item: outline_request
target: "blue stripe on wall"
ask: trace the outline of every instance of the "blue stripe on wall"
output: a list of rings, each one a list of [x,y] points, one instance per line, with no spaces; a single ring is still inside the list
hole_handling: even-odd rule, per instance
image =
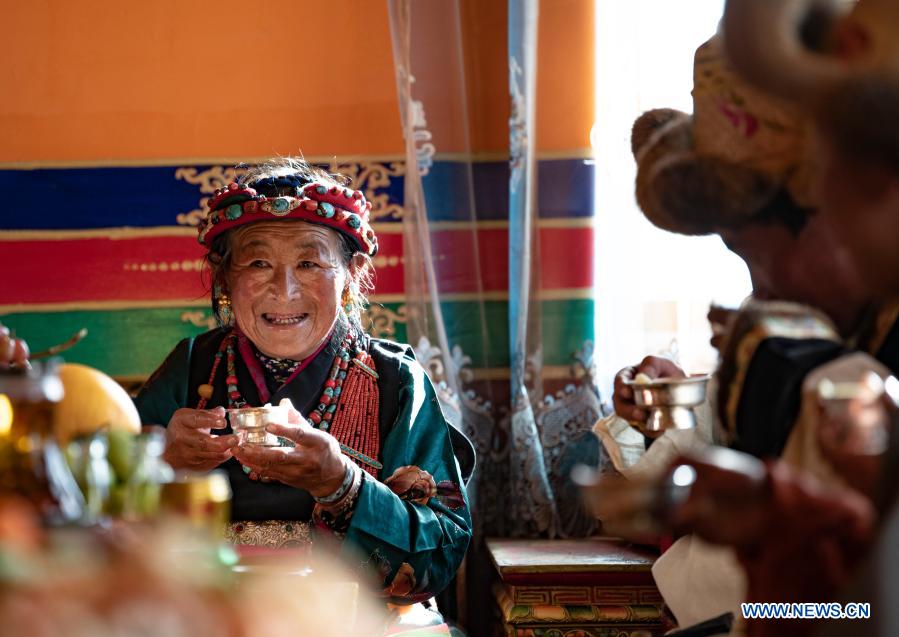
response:
[[[0,170],[0,196],[4,210],[0,224],[3,229],[66,229],[132,226],[177,226],[176,214],[188,212],[197,207],[201,196],[198,187],[175,178],[175,167],[104,167],[96,168],[36,169],[32,170]]]
[[[538,212],[540,218],[593,217],[593,188],[594,178],[593,167],[580,158],[537,161],[538,187]],[[468,164],[464,162],[435,162],[428,175],[423,178],[429,219],[435,221],[453,221],[470,219],[469,201],[462,196],[468,185]],[[492,162],[475,162],[471,164],[471,178],[474,188],[476,210],[478,220],[504,220],[508,218],[509,202],[509,162]]]
[[[202,194],[199,186],[175,177],[177,166],[148,167],[118,167],[0,170],[0,230],[84,229],[129,226],[136,227],[177,226],[177,216],[198,208]],[[502,161],[476,162],[436,161],[424,181],[429,217],[432,221],[458,221],[471,219],[467,188],[470,180],[474,187],[478,220],[505,220],[508,215],[509,163]],[[592,217],[593,187],[593,169],[580,158],[538,161],[539,189],[539,214],[541,218]],[[389,203],[403,203],[404,177],[391,177],[389,187],[376,189],[377,194],[387,194]],[[199,173],[211,166],[194,166]],[[394,217],[378,221],[398,221]]]

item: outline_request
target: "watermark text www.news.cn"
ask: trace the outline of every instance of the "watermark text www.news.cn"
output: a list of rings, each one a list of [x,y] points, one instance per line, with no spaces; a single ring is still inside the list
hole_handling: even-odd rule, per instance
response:
[[[834,602],[826,603],[785,603],[757,602],[755,603],[741,603],[741,610],[743,618],[748,619],[868,619],[871,615],[870,603],[849,603],[843,604]]]

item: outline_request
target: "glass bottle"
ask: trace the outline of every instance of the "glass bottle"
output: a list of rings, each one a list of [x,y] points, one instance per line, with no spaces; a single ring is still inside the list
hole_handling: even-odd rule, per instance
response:
[[[144,519],[155,516],[159,509],[161,485],[170,482],[173,478],[173,470],[162,458],[165,446],[165,432],[152,430],[141,433],[136,439],[133,469],[128,479],[125,492],[124,513],[126,518],[134,520]]]
[[[57,373],[54,360],[34,364],[27,369],[16,368],[0,370],[0,492],[13,493],[24,497],[37,506],[45,524],[52,526],[75,522],[81,519],[84,508],[84,500],[53,433],[53,408],[63,395],[63,385]]]

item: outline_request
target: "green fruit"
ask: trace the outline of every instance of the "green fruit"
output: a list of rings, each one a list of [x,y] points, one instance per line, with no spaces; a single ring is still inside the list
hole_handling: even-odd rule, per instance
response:
[[[131,432],[123,430],[110,430],[108,434],[109,441],[108,460],[114,471],[119,481],[123,483],[127,481],[134,469],[135,440],[136,436]]]
[[[111,487],[109,497],[106,504],[106,513],[111,516],[118,517],[122,515],[124,511],[127,489],[126,485],[122,482]]]

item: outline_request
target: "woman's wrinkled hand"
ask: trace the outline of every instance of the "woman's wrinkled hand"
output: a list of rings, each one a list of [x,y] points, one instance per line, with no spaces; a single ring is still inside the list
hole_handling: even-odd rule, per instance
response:
[[[210,471],[232,457],[232,449],[238,442],[237,435],[212,435],[211,430],[226,428],[225,409],[218,407],[210,410],[202,410],[183,408],[175,412],[166,429],[166,447],[162,458],[175,469],[187,469],[197,471]]]
[[[11,366],[20,367],[26,365],[29,357],[29,349],[26,342],[21,339],[12,337],[10,331],[7,327],[0,324],[0,369],[8,368]]]
[[[669,359],[655,356],[646,356],[638,365],[626,367],[619,371],[615,378],[614,383],[613,403],[616,414],[623,419],[634,422],[645,422],[648,416],[647,412],[635,405],[633,390],[627,383],[633,380],[637,374],[643,373],[653,379],[660,378],[683,378],[687,375],[678,365]]]
[[[288,403],[288,425],[268,425],[266,431],[295,443],[293,447],[267,447],[252,445],[241,445],[233,450],[235,458],[260,478],[278,481],[298,489],[306,490],[315,497],[326,497],[337,491],[344,479],[347,461],[341,452],[338,441],[331,435],[312,427],[301,414]]]

